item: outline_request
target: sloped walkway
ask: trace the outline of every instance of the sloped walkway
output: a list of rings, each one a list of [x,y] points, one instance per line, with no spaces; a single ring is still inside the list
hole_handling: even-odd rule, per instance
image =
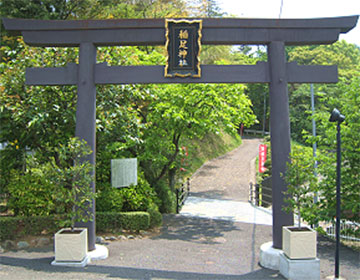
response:
[[[191,179],[191,192],[180,213],[181,215],[214,219],[228,220],[236,222],[241,222],[255,224],[272,225],[272,215],[270,210],[254,207],[248,202],[249,194],[249,182],[255,182],[255,159],[258,153],[258,147],[260,143],[260,139],[252,138],[248,139],[243,139],[242,145],[236,149],[222,156],[207,162],[195,173]]]
[[[260,139],[244,138],[241,146],[226,154],[217,158],[207,162],[199,169],[194,174],[191,179],[191,195],[193,196],[212,199],[223,199],[247,202],[249,195],[249,183],[250,181],[254,182],[255,178],[254,160],[258,153],[258,147],[260,143]]]

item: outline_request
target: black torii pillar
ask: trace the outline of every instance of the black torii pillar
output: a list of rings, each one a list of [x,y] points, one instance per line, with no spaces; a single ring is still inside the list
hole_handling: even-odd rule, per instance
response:
[[[283,211],[284,192],[287,188],[281,174],[285,174],[286,168],[286,164],[289,160],[290,148],[290,125],[288,95],[288,86],[286,73],[285,42],[274,41],[268,45],[268,54],[270,73],[269,93],[270,101],[270,125],[272,168],[272,185],[273,233],[273,247],[278,248],[282,248],[282,227],[286,225],[293,225],[293,215]]]
[[[76,136],[86,140],[93,152],[86,160],[95,165],[96,107],[96,84],[176,83],[268,83],[270,88],[271,139],[273,172],[272,180],[273,192],[273,247],[282,248],[282,226],[293,224],[293,215],[283,211],[286,185],[281,176],[286,170],[286,164],[289,160],[290,146],[290,128],[287,83],[337,83],[337,66],[301,66],[293,62],[287,63],[285,57],[285,45],[331,44],[337,40],[340,33],[346,33],[356,25],[359,16],[350,16],[346,17],[310,19],[239,19],[233,18],[203,19],[202,45],[220,45],[259,44],[268,46],[268,62],[260,62],[255,65],[201,65],[202,76],[198,78],[164,78],[164,66],[108,66],[104,64],[96,64],[96,46],[153,45],[165,45],[165,19],[88,20],[58,21],[11,19],[3,19],[4,27],[15,35],[22,35],[26,43],[32,46],[55,47],[80,47],[79,65],[70,64],[61,68],[27,68],[26,73],[26,85],[78,85]],[[90,250],[95,249],[95,220],[84,224],[88,229]],[[89,211],[95,218],[95,203]],[[90,186],[95,192],[95,181]]]
[[[89,42],[80,43],[79,52],[79,65],[78,70],[77,93],[76,126],[75,136],[80,138],[81,140],[85,140],[93,152],[83,160],[90,162],[93,166],[92,175],[95,177],[96,147],[96,95],[95,76],[96,54],[96,48],[93,43]],[[77,227],[87,227],[88,231],[88,247],[90,251],[95,249],[96,234],[95,231],[95,201],[94,199],[91,208],[89,212],[94,214],[93,220],[85,223],[79,222],[75,223]],[[92,181],[90,187],[94,193],[95,191],[95,181]]]

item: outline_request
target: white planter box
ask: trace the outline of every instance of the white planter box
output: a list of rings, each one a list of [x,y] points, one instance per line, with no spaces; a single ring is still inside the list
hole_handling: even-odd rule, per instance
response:
[[[316,258],[317,252],[317,236],[316,231],[306,227],[302,227],[300,232],[296,226],[292,226],[290,227],[283,227],[283,231],[282,248],[287,257],[291,259],[309,259]]]
[[[88,250],[88,246],[87,229],[85,228],[75,228],[75,232],[71,232],[71,229],[64,228],[66,229],[62,229],[55,234],[55,262],[82,262],[86,258]]]

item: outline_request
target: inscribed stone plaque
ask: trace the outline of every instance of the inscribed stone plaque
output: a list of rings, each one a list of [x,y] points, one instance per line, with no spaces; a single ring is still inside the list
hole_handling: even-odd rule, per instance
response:
[[[165,77],[201,77],[200,57],[202,30],[202,20],[171,20],[167,19],[165,24],[166,30],[166,45],[165,47],[167,51],[167,63],[165,67]]]
[[[127,159],[112,159],[111,162],[111,172],[112,186],[117,188],[122,187],[126,187],[132,185],[137,185],[137,158],[129,158]]]

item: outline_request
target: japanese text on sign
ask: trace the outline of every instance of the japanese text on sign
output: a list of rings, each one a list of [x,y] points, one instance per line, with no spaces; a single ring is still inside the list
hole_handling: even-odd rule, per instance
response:
[[[265,165],[267,154],[267,146],[264,144],[260,144],[259,147],[259,173],[262,173],[266,171]]]
[[[182,28],[179,32],[179,49],[178,56],[180,57],[179,64],[180,67],[188,65],[186,58],[188,53],[187,50],[188,49],[187,44],[188,34],[188,30],[183,30]]]

